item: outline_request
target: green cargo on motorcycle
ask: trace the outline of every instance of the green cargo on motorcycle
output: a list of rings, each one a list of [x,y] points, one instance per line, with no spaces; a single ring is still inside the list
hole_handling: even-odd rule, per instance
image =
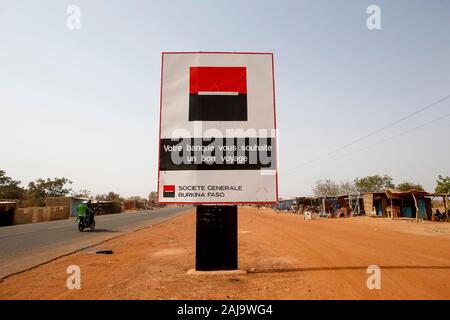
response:
[[[84,231],[85,228],[89,228],[94,231],[95,225],[95,220],[94,211],[91,205],[91,201],[87,201],[82,203],[77,206],[77,220],[78,228],[80,232]]]

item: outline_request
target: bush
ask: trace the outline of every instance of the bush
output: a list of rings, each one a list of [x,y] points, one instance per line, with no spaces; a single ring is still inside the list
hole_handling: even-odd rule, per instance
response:
[[[111,203],[111,213],[121,213],[122,211],[122,206],[121,202],[117,201],[115,201]]]

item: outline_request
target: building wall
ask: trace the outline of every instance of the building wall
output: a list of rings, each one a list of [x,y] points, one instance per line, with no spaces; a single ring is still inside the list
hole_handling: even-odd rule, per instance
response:
[[[147,204],[146,203],[145,201],[136,201],[136,208],[139,209],[145,209]]]
[[[135,210],[136,208],[136,201],[134,200],[127,200],[123,202],[123,209],[126,210]]]
[[[364,194],[363,196],[364,210],[366,215],[370,216],[372,215],[373,201],[373,194],[369,193],[368,194]]]
[[[378,193],[374,194],[372,193],[368,193],[363,195],[363,201],[365,214],[369,216],[372,216],[372,210],[376,203],[376,201],[380,201],[381,207],[382,216],[384,217],[387,216],[387,210],[388,206],[390,206],[389,200],[386,195]]]
[[[432,218],[432,202],[431,198],[425,198],[424,201],[425,201],[425,205],[427,217],[427,220],[431,220]]]
[[[120,202],[116,201],[112,202],[99,204],[100,210],[101,211],[97,214],[103,215],[104,214],[110,214],[121,213],[122,211],[122,207]]]
[[[69,208],[66,206],[49,206],[47,207],[40,207],[18,208],[16,209],[13,216],[13,224],[22,224],[43,222],[50,221],[66,219],[69,217]]]
[[[340,207],[340,208],[344,208],[349,209],[349,201],[345,199],[346,197],[342,196],[344,197],[339,197],[337,198],[337,202]]]
[[[382,212],[382,216],[385,217],[387,216],[387,207],[390,206],[390,202],[388,198],[386,197],[388,196],[381,196]]]

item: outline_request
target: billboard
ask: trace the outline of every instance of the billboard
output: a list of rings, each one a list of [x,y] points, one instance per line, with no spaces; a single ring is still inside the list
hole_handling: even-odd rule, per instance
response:
[[[219,204],[236,203],[261,203],[276,202],[278,195],[277,152],[273,53],[205,52],[164,52],[162,56],[160,108],[160,123],[158,167],[158,202],[163,203]]]

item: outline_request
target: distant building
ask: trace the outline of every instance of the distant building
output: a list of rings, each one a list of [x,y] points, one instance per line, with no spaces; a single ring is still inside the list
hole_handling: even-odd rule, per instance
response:
[[[363,197],[364,201],[364,208],[366,215],[371,216],[385,217],[387,216],[413,218],[417,218],[425,220],[431,220],[432,214],[432,209],[431,198],[434,194],[423,191],[413,190],[402,192],[392,190],[388,190],[385,192],[379,192],[365,193]]]
[[[277,210],[283,210],[281,211],[289,210],[293,209],[295,205],[295,199],[281,199],[283,200],[279,200],[277,204]]]
[[[127,200],[123,201],[123,209],[124,211],[139,210],[143,210],[148,208],[148,201],[144,199],[145,200],[140,200],[130,199],[132,200]]]
[[[295,200],[295,207],[300,214],[302,214],[303,210],[307,210],[319,213],[323,216],[338,217],[346,217],[352,215],[360,215],[362,212],[363,204],[362,197],[358,194],[353,194],[349,195],[344,195],[321,197],[297,197]]]

